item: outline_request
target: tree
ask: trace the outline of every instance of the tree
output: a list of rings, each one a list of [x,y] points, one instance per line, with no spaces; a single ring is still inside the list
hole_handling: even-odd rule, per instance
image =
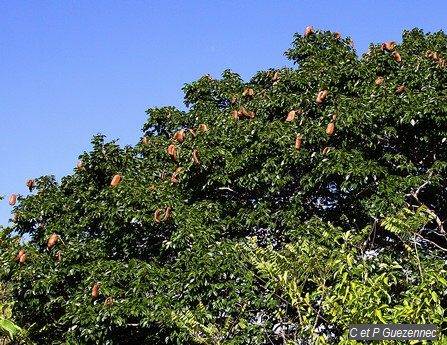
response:
[[[369,51],[358,59],[350,38],[341,39],[339,34],[323,31],[298,34],[286,55],[297,67],[259,71],[247,84],[235,72],[224,71],[220,80],[207,75],[184,87],[187,112],[171,107],[149,109],[140,143],[122,148],[100,136],[93,137],[92,150],[81,155],[77,169],[58,184],[51,175],[35,179],[36,192],[20,197],[13,211],[16,216],[14,227],[2,229],[1,255],[3,268],[1,279],[8,282],[15,320],[36,343],[120,344],[141,343],[265,344],[346,342],[349,323],[436,323],[445,334],[447,282],[445,278],[447,195],[447,122],[446,81],[447,36],[442,32],[428,35],[418,30],[404,31],[401,44],[371,44]],[[21,248],[26,252],[25,260],[13,260]],[[29,240],[23,245],[19,244],[24,235]]]

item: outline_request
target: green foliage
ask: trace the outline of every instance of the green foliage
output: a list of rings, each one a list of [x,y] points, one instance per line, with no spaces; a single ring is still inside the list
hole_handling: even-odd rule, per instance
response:
[[[286,56],[296,63],[296,67],[259,71],[246,83],[236,73],[226,70],[218,80],[208,75],[184,86],[186,112],[172,107],[148,109],[148,120],[143,126],[143,138],[134,146],[122,147],[100,135],[93,137],[91,151],[80,155],[81,164],[58,184],[53,176],[37,177],[35,192],[20,197],[13,209],[15,225],[1,231],[0,253],[2,266],[0,279],[8,285],[7,299],[13,303],[12,321],[28,331],[30,341],[39,344],[146,344],[303,344],[346,343],[349,323],[435,323],[446,334],[446,274],[447,162],[447,76],[445,70],[447,38],[442,32],[429,35],[417,29],[403,32],[402,41],[390,53],[371,43],[370,51],[359,59],[348,38],[340,39],[333,32],[319,31],[306,37],[296,34]],[[110,186],[115,174],[123,177],[118,185]],[[57,244],[47,245],[52,233],[57,235]],[[334,133],[326,133],[330,122],[336,124]],[[327,98],[316,98],[322,90],[327,90]],[[21,249],[26,253],[25,259],[16,257]],[[301,147],[295,147],[297,137],[302,139]],[[175,135],[184,132],[184,141]],[[287,114],[296,111],[293,120]]]

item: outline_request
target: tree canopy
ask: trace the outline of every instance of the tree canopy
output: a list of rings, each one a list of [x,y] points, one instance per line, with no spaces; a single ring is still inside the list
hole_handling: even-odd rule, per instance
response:
[[[287,344],[348,343],[348,325],[356,323],[433,323],[446,335],[447,285],[446,275],[447,161],[447,36],[442,32],[427,34],[417,29],[403,32],[402,41],[371,44],[368,52],[358,58],[351,39],[329,31],[315,31],[310,28],[303,34],[295,34],[291,48],[284,53],[296,67],[259,71],[246,83],[233,71],[225,70],[219,80],[207,75],[183,87],[186,111],[170,107],[150,108],[137,145],[122,147],[100,135],[93,137],[91,151],[82,153],[74,172],[57,183],[53,176],[43,176],[27,182],[30,193],[19,194],[13,203],[14,225],[1,230],[1,280],[7,283],[6,295],[13,306],[13,321],[28,331],[29,341],[39,344]]]

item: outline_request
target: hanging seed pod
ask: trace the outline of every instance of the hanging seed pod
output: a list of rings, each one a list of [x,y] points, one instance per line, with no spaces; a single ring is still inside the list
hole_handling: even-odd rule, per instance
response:
[[[185,138],[185,134],[183,129],[182,129],[178,131],[174,134],[173,140],[178,142],[181,143],[183,142]]]
[[[285,121],[288,122],[290,122],[294,120],[296,113],[296,111],[292,110],[293,111],[289,111],[288,113]]]
[[[192,155],[193,161],[195,165],[199,165],[200,163],[198,156],[198,152],[197,149],[194,149],[192,153]]]
[[[99,284],[96,282],[94,282],[94,283],[91,290],[91,295],[93,298],[97,298],[99,293]]]
[[[148,137],[144,136],[142,139],[142,141],[141,141],[143,145],[147,145],[148,143]]]
[[[59,235],[58,235],[55,233],[53,233],[49,238],[47,244],[48,250],[50,250],[55,246],[59,239]]]
[[[115,186],[119,185],[122,179],[122,176],[118,174],[116,174],[112,179],[110,184],[111,186]]]
[[[405,86],[403,85],[399,85],[401,86],[397,87],[396,92],[396,94],[403,94],[401,93],[405,92]]]
[[[252,88],[249,88],[245,89],[242,95],[246,97],[252,97],[254,94],[254,90]]]
[[[384,43],[381,45],[381,50],[383,51],[392,52],[396,46],[396,43],[393,41],[389,41]]]
[[[15,194],[11,194],[10,198],[9,199],[9,204],[10,206],[14,206],[16,204],[17,200],[17,195]]]
[[[336,32],[334,35],[337,40],[339,40],[341,37],[341,33],[340,32]]]
[[[15,261],[19,262],[21,257],[25,254],[25,250],[23,249],[21,249],[15,258]]]
[[[431,58],[433,53],[431,50],[427,50],[425,53],[425,57],[427,58]]]
[[[246,116],[251,119],[253,119],[255,117],[255,113],[252,111],[248,111]]]
[[[26,186],[28,187],[30,192],[32,192],[32,191],[35,187],[35,181],[32,179],[28,179],[26,182]]]
[[[160,223],[161,221],[160,215],[161,211],[161,210],[157,208],[154,213],[153,216],[154,220],[156,223]]]
[[[170,157],[175,161],[176,161],[176,148],[174,144],[172,144],[168,146],[167,152]]]
[[[335,124],[334,122],[330,122],[327,126],[326,130],[326,134],[329,136],[332,136],[334,134],[335,128]]]
[[[56,255],[55,255],[57,262],[61,262],[62,260],[62,255],[61,251],[58,251]]]
[[[304,37],[306,37],[310,36],[310,35],[315,33],[314,28],[311,26],[307,26],[304,33]]]
[[[384,78],[380,76],[379,76],[375,79],[374,83],[377,85],[380,85],[384,83]]]
[[[327,90],[323,90],[319,92],[317,96],[316,101],[318,104],[322,104],[326,99],[328,94],[328,91]]]
[[[432,58],[434,61],[438,61],[438,56],[437,52],[433,52],[432,54]]]
[[[273,76],[272,78],[272,82],[275,82],[279,80],[280,76],[278,71],[276,71]]]
[[[296,150],[300,150],[302,146],[302,138],[300,134],[297,134],[295,142],[295,148]]]
[[[445,60],[441,58],[442,59],[439,59],[437,63],[438,63],[441,69],[444,69],[445,67]]]
[[[332,116],[332,117],[331,121],[334,122],[336,121],[337,115],[334,113]]]
[[[85,169],[84,165],[83,164],[82,160],[78,160],[76,165],[76,169],[79,171],[84,171]]]
[[[178,174],[182,172],[184,169],[181,167],[177,167],[175,171],[172,173],[170,181],[173,183],[178,183],[178,179],[177,178]]]
[[[196,134],[195,130],[191,129],[189,129],[189,131],[194,137]]]
[[[324,155],[327,155],[331,149],[331,147],[326,147],[322,150],[322,154]]]
[[[113,298],[111,297],[107,297],[104,302],[105,307],[106,306],[109,306],[113,304]]]
[[[20,256],[19,261],[21,263],[25,263],[27,259],[27,256],[25,252],[24,254]]]
[[[239,112],[243,114],[242,115],[249,117],[248,116],[248,112],[244,106],[242,106],[241,105],[240,110]]]
[[[162,220],[163,222],[167,221],[170,217],[171,213],[171,207],[167,207],[165,210],[164,216]]]
[[[237,110],[233,110],[231,113],[232,118],[235,120],[239,120],[239,112]]]
[[[394,51],[393,53],[394,59],[396,62],[401,62],[402,58],[401,60],[401,56],[399,52],[398,51]]]
[[[203,124],[199,124],[198,130],[203,132],[208,131],[208,127],[207,125],[202,123]]]

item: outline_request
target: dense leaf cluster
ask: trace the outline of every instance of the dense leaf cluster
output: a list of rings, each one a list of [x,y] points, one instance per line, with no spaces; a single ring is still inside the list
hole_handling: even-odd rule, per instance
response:
[[[8,293],[14,305],[13,320],[26,329],[34,343],[119,344],[191,343],[230,344],[334,343],[346,341],[349,323],[436,323],[445,331],[447,282],[445,278],[447,198],[447,74],[445,68],[447,37],[444,33],[426,34],[417,29],[403,32],[402,42],[387,50],[380,44],[371,44],[369,51],[359,59],[349,39],[324,30],[305,36],[297,34],[286,55],[297,67],[259,71],[248,83],[227,69],[219,80],[207,75],[184,87],[187,112],[171,107],[149,109],[141,142],[124,148],[100,135],[93,138],[91,151],[82,154],[75,172],[58,183],[50,175],[35,179],[35,191],[18,199],[13,227],[3,229],[1,242],[2,280],[9,283]],[[21,248],[26,251],[26,260],[14,260]],[[123,177],[117,186],[110,185],[115,174]],[[55,246],[47,243],[52,233],[58,235]]]

